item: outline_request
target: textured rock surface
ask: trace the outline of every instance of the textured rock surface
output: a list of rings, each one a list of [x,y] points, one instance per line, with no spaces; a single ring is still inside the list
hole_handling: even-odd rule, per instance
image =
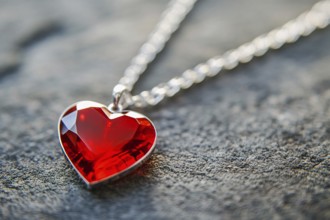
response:
[[[330,140],[330,29],[320,31],[309,37],[238,68],[223,76],[197,86],[156,108],[142,111],[154,121],[159,133],[159,142],[156,150],[150,161],[133,174],[119,181],[94,191],[87,190],[72,168],[67,164],[60,150],[56,130],[57,120],[62,110],[75,101],[88,99],[104,103],[109,102],[112,88],[121,76],[123,70],[153,27],[167,2],[147,0],[140,1],[22,0],[1,0],[0,17],[0,219],[234,219],[330,219],[330,164],[329,160]],[[137,91],[149,88],[212,56],[219,54],[283,23],[311,6],[315,0],[288,1],[284,0],[223,1],[209,0],[199,2],[185,24],[138,85]]]

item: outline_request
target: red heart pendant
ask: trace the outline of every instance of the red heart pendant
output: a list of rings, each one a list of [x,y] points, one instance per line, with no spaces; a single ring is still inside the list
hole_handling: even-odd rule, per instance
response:
[[[106,181],[116,179],[135,169],[145,161],[149,157],[153,150],[156,142],[156,131],[154,126],[148,118],[141,114],[131,111],[125,111],[118,113],[110,112],[106,106],[95,102],[85,101],[81,101],[68,108],[61,116],[59,122],[59,136],[63,151],[67,158],[78,173],[90,188]]]

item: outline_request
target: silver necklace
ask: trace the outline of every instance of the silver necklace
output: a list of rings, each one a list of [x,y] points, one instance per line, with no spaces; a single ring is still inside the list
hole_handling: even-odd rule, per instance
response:
[[[58,127],[59,137],[63,152],[71,164],[89,188],[106,182],[117,179],[135,169],[148,159],[155,147],[157,136],[156,130],[150,119],[143,115],[133,111],[125,110],[129,107],[143,107],[156,105],[167,97],[171,97],[182,90],[190,88],[195,84],[200,83],[206,78],[214,77],[224,70],[230,70],[234,68],[240,63],[247,63],[255,57],[261,56],[271,49],[280,49],[284,44],[296,42],[300,37],[309,35],[317,29],[326,28],[330,22],[330,0],[324,0],[317,3],[308,11],[303,13],[296,18],[279,27],[265,34],[259,36],[250,42],[244,44],[219,56],[213,57],[205,62],[183,72],[181,76],[175,77],[164,83],[158,85],[148,91],[144,91],[136,95],[131,95],[131,91],[141,75],[164,47],[166,43],[174,32],[179,28],[180,24],[193,7],[197,0],[172,0],[164,12],[161,19],[147,40],[141,47],[138,54],[132,59],[130,64],[126,69],[123,76],[113,90],[113,101],[109,106],[89,101],[81,101],[72,105],[64,111],[60,118]]]

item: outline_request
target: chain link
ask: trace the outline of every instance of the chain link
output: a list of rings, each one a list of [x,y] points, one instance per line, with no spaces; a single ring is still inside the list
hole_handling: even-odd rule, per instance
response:
[[[146,69],[148,65],[154,60],[156,56],[164,47],[166,43],[170,38],[173,33],[177,30],[180,24],[186,16],[191,10],[196,0],[174,0],[169,3],[168,7],[163,13],[160,22],[156,26],[155,30],[151,33],[147,41],[141,47],[138,54],[132,59],[130,64],[124,72],[124,76],[120,79],[119,83],[125,86],[130,92],[133,88],[134,84],[138,81],[139,77]]]
[[[273,30],[266,34],[259,36],[250,42],[244,44],[235,49],[228,51],[221,56],[214,57],[208,60],[204,63],[199,64],[192,69],[186,70],[181,76],[175,77],[165,83],[160,84],[148,91],[144,91],[137,95],[132,96],[123,103],[123,107],[133,106],[138,107],[155,106],[167,97],[172,97],[180,91],[189,88],[195,84],[202,82],[206,77],[213,77],[217,75],[223,70],[230,70],[236,67],[240,63],[245,63],[249,62],[255,57],[261,56],[272,49],[280,49],[284,44],[293,43],[303,36],[307,36],[317,29],[321,29],[327,27],[330,22],[330,0],[324,0],[317,3],[308,11],[304,13],[280,27]],[[171,2],[169,8],[164,12],[163,17],[157,26],[156,30],[152,33],[147,42],[143,44],[138,55],[133,59],[131,64],[126,70],[124,76],[119,83],[125,86],[130,92],[134,85],[147,66],[162,49],[174,31],[178,28],[180,23],[192,8],[196,0],[177,0]]]

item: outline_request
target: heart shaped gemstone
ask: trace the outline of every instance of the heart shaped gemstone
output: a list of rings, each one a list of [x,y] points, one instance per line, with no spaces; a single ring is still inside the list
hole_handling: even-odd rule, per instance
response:
[[[150,120],[143,115],[132,111],[125,111],[118,113],[111,113],[106,106],[95,102],[87,101],[82,101],[73,105],[66,110],[61,117],[59,123],[59,136],[63,151],[73,166],[88,186],[93,186],[104,181],[117,178],[123,175],[137,167],[150,156],[156,141],[156,131],[154,126]]]

